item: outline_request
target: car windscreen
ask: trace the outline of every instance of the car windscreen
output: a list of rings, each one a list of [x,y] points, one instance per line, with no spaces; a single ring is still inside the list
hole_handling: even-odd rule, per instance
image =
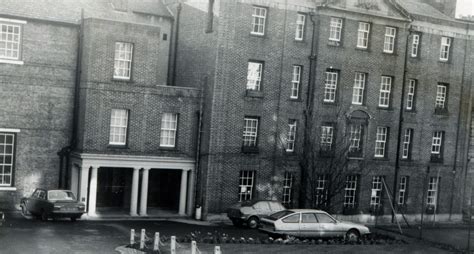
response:
[[[53,191],[48,191],[48,200],[57,201],[75,201],[75,197],[73,193],[69,191],[59,190],[51,190]]]
[[[285,210],[283,211],[277,212],[269,216],[269,218],[274,219],[272,220],[277,220],[287,215],[294,213],[293,211]]]

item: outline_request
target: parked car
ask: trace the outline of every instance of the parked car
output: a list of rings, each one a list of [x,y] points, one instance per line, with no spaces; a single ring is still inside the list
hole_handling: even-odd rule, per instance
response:
[[[232,222],[235,226],[241,226],[245,224],[250,228],[257,228],[262,217],[267,216],[276,212],[281,211],[287,209],[278,201],[257,200],[255,201],[245,202],[236,204],[230,207],[227,211],[227,216]]]
[[[20,204],[21,210],[24,215],[31,214],[40,218],[40,219],[45,221],[49,218],[70,218],[72,222],[81,217],[85,210],[85,205],[82,203],[77,201],[73,193],[68,190],[48,190],[37,188],[30,197],[25,197],[21,199]]]
[[[357,241],[361,236],[370,234],[369,229],[365,226],[354,223],[338,221],[326,212],[320,210],[306,209],[291,209],[278,212],[262,219],[261,222],[262,226],[260,230],[265,232],[272,236],[279,236],[286,235],[299,237],[322,238],[326,238],[345,237],[351,241]]]
[[[4,213],[0,211],[0,226],[2,226],[5,220],[5,218]]]

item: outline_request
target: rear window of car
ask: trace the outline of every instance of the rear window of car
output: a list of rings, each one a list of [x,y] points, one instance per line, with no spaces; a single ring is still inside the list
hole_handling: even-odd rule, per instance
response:
[[[320,213],[316,214],[316,215],[318,219],[319,223],[333,223],[335,222],[333,218],[326,214]]]
[[[299,223],[300,215],[299,213],[291,215],[290,215],[287,217],[281,220],[285,223]]]
[[[48,200],[59,200],[57,201],[75,200],[74,194],[72,192],[59,190],[54,190],[52,191],[48,191]]]
[[[269,204],[272,211],[278,211],[285,210],[285,208],[281,203],[277,202],[270,202]]]
[[[286,210],[282,210],[284,211],[277,212],[269,216],[272,219],[277,220],[281,218],[290,214],[294,213],[294,212]]]

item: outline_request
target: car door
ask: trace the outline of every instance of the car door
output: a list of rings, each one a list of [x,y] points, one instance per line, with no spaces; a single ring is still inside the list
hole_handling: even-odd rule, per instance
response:
[[[301,215],[300,232],[300,236],[303,237],[318,237],[319,235],[319,225],[315,213],[311,213],[309,212],[307,213],[302,213]]]
[[[281,233],[283,233],[294,236],[299,236],[300,234],[300,219],[301,213],[294,213],[290,215],[289,215],[281,220],[283,223],[282,231],[285,231]]]
[[[36,205],[38,198],[38,197],[40,190],[36,189],[31,196],[26,199],[26,205],[27,211],[29,211],[31,213],[37,213],[36,209]]]
[[[338,228],[337,221],[327,214],[325,213],[316,213],[316,216],[318,220],[320,235],[320,237],[335,237],[340,235],[340,229]]]
[[[36,203],[36,208],[35,208],[39,213],[44,209],[46,208],[46,191],[44,190],[40,190],[38,194],[38,197]]]

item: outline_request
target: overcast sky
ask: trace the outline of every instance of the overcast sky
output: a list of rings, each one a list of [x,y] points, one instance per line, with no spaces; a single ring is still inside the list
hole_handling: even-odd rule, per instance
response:
[[[467,15],[469,14],[474,15],[474,0],[457,0],[457,16],[462,15]]]

